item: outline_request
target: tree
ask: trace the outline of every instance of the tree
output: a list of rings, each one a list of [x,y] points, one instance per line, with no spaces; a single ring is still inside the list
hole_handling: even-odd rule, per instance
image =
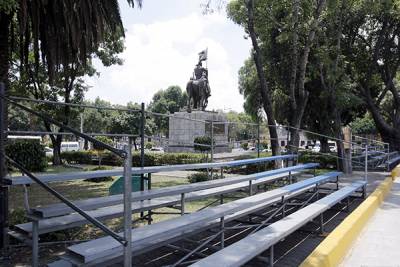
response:
[[[171,86],[164,90],[160,90],[153,95],[152,101],[149,105],[148,109],[153,112],[163,114],[172,114],[179,111],[186,105],[187,101],[187,95],[185,91],[184,93],[179,86]],[[165,117],[157,115],[154,115],[154,121],[158,128],[159,132],[168,135],[168,124],[169,120]]]
[[[239,2],[231,2],[229,12],[232,19],[239,24],[243,25],[243,26],[250,35],[253,47],[252,55],[256,68],[259,81],[259,94],[261,97],[261,104],[264,109],[267,116],[267,120],[268,124],[271,142],[271,146],[273,155],[277,155],[281,153],[280,152],[275,118],[274,116],[270,89],[268,85],[264,69],[263,61],[261,51],[259,44],[255,27],[254,4],[254,0],[248,0],[245,4],[247,14],[245,18],[239,14],[239,16],[234,16],[235,10],[239,13],[241,8]],[[252,104],[257,105],[257,102]]]
[[[228,129],[230,138],[234,138],[237,141],[254,139],[256,135],[257,127],[257,126],[248,125],[251,123],[255,123],[252,117],[249,115],[245,113],[239,113],[232,111],[231,111],[227,113],[227,118],[230,123]]]
[[[266,0],[257,2],[248,0],[244,1],[233,1],[228,6],[229,17],[244,27],[252,40],[254,50],[252,54],[260,81],[261,99],[269,98],[270,106],[266,112],[269,124],[271,115],[277,116],[273,110],[273,95],[282,93],[287,96],[289,109],[287,121],[291,126],[291,147],[296,148],[299,144],[298,129],[301,125],[309,94],[305,87],[307,70],[311,49],[315,43],[315,37],[320,24],[321,16],[326,4],[326,0],[312,1],[301,1],[297,0],[287,1]],[[265,92],[264,88],[269,85],[269,90]],[[264,73],[265,79],[260,76]],[[263,92],[268,95],[263,97]]]
[[[141,119],[141,112],[114,112],[112,114],[108,131],[111,133],[120,134],[127,134],[136,135],[136,136],[140,135]],[[154,123],[152,119],[146,119],[145,123],[145,127],[144,129],[145,135],[152,135],[154,130]],[[130,102],[127,104],[127,108],[138,111],[140,111],[140,104]],[[134,137],[133,140],[135,150],[137,150],[136,137]],[[114,107],[122,107],[118,105]]]
[[[67,2],[61,1],[52,1],[48,2],[38,1],[8,1],[0,8],[0,19],[2,23],[0,27],[0,35],[4,32],[4,39],[0,45],[0,53],[6,53],[7,59],[0,63],[0,81],[9,83],[8,77],[10,57],[13,53],[17,53],[17,59],[20,64],[20,79],[33,86],[29,93],[38,99],[57,100],[60,95],[66,103],[70,103],[72,97],[79,103],[83,98],[83,93],[86,89],[83,80],[78,78],[86,74],[94,74],[90,62],[93,53],[97,53],[105,65],[119,62],[114,56],[107,57],[109,51],[116,52],[120,51],[122,46],[118,42],[123,35],[122,24],[119,14],[118,2],[114,1],[97,1],[91,5],[87,5],[82,2],[76,1]],[[57,165],[61,163],[60,153],[61,135],[51,135],[54,151],[53,164]],[[70,116],[72,112],[69,106],[64,106],[62,113],[62,118],[57,118],[67,126],[70,121]],[[20,49],[10,49],[9,43],[11,39],[16,41]],[[50,123],[44,122],[47,131],[51,131]],[[18,27],[12,22],[19,19]],[[25,83],[21,88],[27,87]],[[134,1],[129,1],[132,5]],[[48,72],[48,76],[43,74]],[[26,96],[29,92],[24,92]]]
[[[115,32],[123,27],[120,15],[118,2],[116,0],[84,1],[46,1],[34,0],[30,1],[20,0],[6,0],[1,2],[0,7],[0,82],[8,83],[8,76],[11,54],[16,48],[12,46],[11,32],[17,33],[19,47],[22,52],[20,60],[22,69],[30,55],[26,49],[32,44],[36,65],[41,60],[46,63],[51,82],[53,79],[53,75],[58,67],[74,63],[85,65],[91,54],[97,50],[99,46],[105,39],[108,32]],[[135,0],[128,0],[129,4],[133,6]],[[140,7],[142,1],[137,1]]]
[[[392,150],[400,150],[400,91],[398,87],[398,74],[400,63],[400,47],[398,41],[400,37],[400,11],[398,5],[398,1],[380,1],[374,2],[370,1],[366,1],[355,2],[347,11],[346,15],[347,22],[343,32],[344,36],[343,45],[343,54],[347,62],[346,71],[356,86],[354,91],[361,99],[365,104],[368,109],[383,140],[389,143]]]
[[[98,165],[100,168],[102,160],[103,156],[104,149],[103,147],[98,145],[95,142],[94,145],[94,150],[96,150],[99,159],[98,161]],[[103,136],[96,137],[97,140],[108,145],[113,145],[113,140],[108,137],[104,136]]]

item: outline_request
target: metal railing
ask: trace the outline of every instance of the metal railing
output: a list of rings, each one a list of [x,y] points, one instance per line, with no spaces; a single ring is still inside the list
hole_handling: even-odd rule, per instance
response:
[[[0,85],[0,107],[2,107],[0,127],[2,139],[1,142],[1,152],[5,157],[12,165],[20,170],[48,192],[67,205],[101,230],[112,237],[124,246],[124,266],[131,266],[132,257],[131,242],[132,238],[131,237],[132,232],[131,227],[132,212],[131,209],[131,171],[132,167],[131,146],[128,145],[124,150],[119,150],[92,137],[76,130],[53,119],[49,116],[38,112],[16,102],[17,98],[6,97],[4,85]],[[5,116],[4,112],[8,103],[36,116],[49,123],[57,126],[73,134],[97,145],[111,152],[124,159],[124,237],[122,237],[113,231],[105,225],[81,209],[66,198],[61,194],[43,182],[30,172],[22,165],[4,154],[4,147],[6,130],[7,128],[4,120]],[[33,249],[32,265],[35,267],[39,265],[38,258],[38,246]],[[2,164],[1,181],[2,183],[6,173],[4,169]],[[38,220],[33,220],[33,228],[38,228]],[[32,238],[37,240],[37,236]],[[37,244],[36,240],[32,242]],[[5,232],[3,227],[3,234]]]

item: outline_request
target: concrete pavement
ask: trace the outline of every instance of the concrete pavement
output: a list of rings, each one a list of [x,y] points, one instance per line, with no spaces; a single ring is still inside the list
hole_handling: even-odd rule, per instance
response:
[[[398,248],[400,241],[400,178],[397,178],[394,182],[390,193],[388,194],[383,203],[377,210],[355,242],[340,266],[343,267],[395,267],[400,267],[400,254]]]

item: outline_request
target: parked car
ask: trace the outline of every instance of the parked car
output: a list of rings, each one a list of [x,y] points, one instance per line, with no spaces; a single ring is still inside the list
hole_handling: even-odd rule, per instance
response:
[[[77,142],[62,142],[61,145],[61,152],[74,151],[78,151],[80,150],[79,143]]]
[[[328,142],[328,146],[329,146],[331,152],[337,152],[337,147],[336,142]]]
[[[46,156],[47,157],[52,157],[53,155],[53,149],[50,148],[50,147],[46,147],[44,148]]]
[[[165,150],[161,147],[153,147],[149,150],[152,152],[154,152],[163,153],[164,151]]]
[[[313,147],[312,150],[314,152],[320,152],[321,148],[320,150],[320,143],[318,140]]]

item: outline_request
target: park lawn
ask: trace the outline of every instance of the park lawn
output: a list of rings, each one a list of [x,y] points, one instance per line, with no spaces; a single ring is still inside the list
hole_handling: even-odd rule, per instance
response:
[[[113,182],[118,177],[112,177],[112,180],[100,182],[93,182],[82,180],[78,180],[62,182],[49,183],[50,186],[71,201],[77,200],[105,196],[109,195],[108,189]],[[24,207],[24,186],[11,186],[9,192],[10,225],[26,222]],[[27,187],[29,199],[29,205],[32,207],[49,205],[50,204],[58,203],[60,201],[38,185],[37,184],[33,184]],[[153,175],[152,180],[152,189],[185,184],[189,183],[186,178],[178,178],[167,176]],[[187,211],[194,211],[200,208],[205,204],[213,201],[216,199],[207,199],[198,201],[188,202],[187,207]],[[56,168],[50,168],[45,172],[54,173],[59,173],[71,171],[79,171],[78,169],[61,166]],[[112,219],[107,222],[112,228],[117,229],[122,225],[122,219]],[[173,217],[175,215],[153,215],[154,222],[155,222]],[[81,231],[86,232],[99,232],[90,225],[82,227]],[[164,209],[160,209],[160,211],[173,211],[172,209],[166,208]],[[84,233],[83,236],[88,237]],[[18,175],[17,173],[12,175]]]

